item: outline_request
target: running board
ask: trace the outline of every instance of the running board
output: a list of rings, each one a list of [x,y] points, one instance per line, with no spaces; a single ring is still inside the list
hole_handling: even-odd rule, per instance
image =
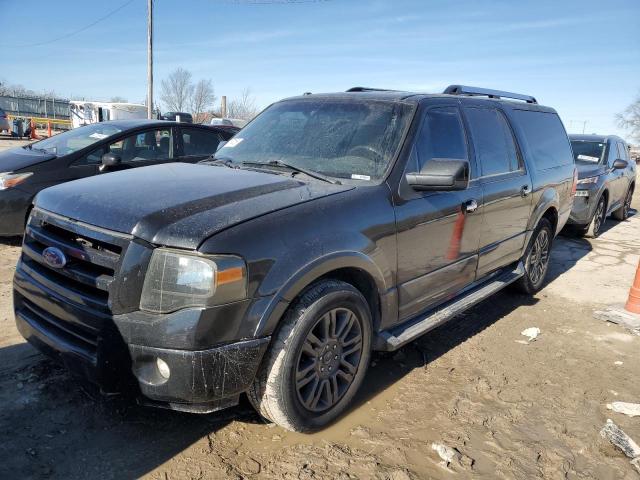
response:
[[[509,270],[492,277],[488,280],[470,289],[460,297],[446,303],[427,312],[424,317],[411,320],[403,325],[379,333],[376,339],[375,349],[383,351],[394,351],[424,334],[450,320],[454,317],[506,287],[522,277],[525,273],[523,263],[519,262],[514,270]]]

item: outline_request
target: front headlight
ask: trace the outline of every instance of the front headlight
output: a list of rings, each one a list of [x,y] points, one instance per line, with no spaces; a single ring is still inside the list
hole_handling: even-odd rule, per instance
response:
[[[593,177],[589,177],[578,180],[577,184],[594,184],[598,182],[598,180],[599,176],[591,176]]]
[[[140,303],[140,309],[155,313],[167,313],[189,307],[205,307],[224,304],[244,299],[247,295],[247,280],[246,265],[241,258],[233,256],[214,256],[200,255],[159,248],[154,250],[145,278]]]
[[[8,189],[13,187],[23,182],[33,174],[32,172],[16,173],[9,172],[0,173],[0,191]]]

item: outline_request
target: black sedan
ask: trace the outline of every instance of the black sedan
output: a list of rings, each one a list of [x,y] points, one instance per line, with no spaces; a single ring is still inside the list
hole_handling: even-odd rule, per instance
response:
[[[153,120],[126,120],[98,123],[71,130],[26,146],[0,152],[0,236],[10,236],[22,234],[33,198],[39,191],[50,186],[73,180],[111,171],[177,161],[195,163],[215,153],[219,143],[230,139],[239,129],[226,128]]]
[[[630,158],[628,146],[622,139],[616,136],[590,135],[570,135],[571,142],[578,171],[578,182],[573,206],[568,224],[581,235],[598,236],[609,213],[617,220],[625,220],[628,216],[635,185],[636,175],[636,164]]]

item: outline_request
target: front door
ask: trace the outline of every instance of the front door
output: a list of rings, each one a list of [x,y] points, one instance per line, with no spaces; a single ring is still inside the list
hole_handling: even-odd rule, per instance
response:
[[[397,278],[399,302],[399,321],[404,321],[437,304],[445,301],[461,289],[474,281],[477,264],[477,253],[481,224],[482,188],[474,179],[475,168],[472,164],[470,187],[463,191],[435,191],[421,192],[412,190],[402,178],[396,207],[398,258]],[[423,117],[405,173],[420,171],[421,167],[432,159],[461,159],[468,160],[470,156],[464,127],[457,103],[428,108]]]
[[[532,207],[532,183],[516,143],[513,133],[506,117],[500,110],[494,108],[474,107],[465,107],[464,112],[468,124],[476,155],[476,162],[480,169],[480,182],[484,198],[477,277],[479,278],[499,268],[514,262],[521,257],[526,235],[526,230]]]

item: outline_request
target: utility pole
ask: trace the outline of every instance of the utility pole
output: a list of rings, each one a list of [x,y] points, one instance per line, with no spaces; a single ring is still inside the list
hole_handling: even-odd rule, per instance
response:
[[[222,118],[226,118],[227,116],[227,97],[223,95],[221,98],[221,116]]]
[[[147,111],[148,119],[152,119],[153,115],[153,0],[148,0],[148,50],[148,74]]]

